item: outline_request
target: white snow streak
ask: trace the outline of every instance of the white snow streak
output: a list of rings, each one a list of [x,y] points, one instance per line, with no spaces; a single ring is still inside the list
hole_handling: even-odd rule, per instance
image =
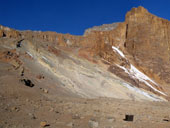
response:
[[[136,92],[149,98],[155,101],[161,101],[161,100],[157,98],[152,95],[148,94],[148,93],[141,90],[135,87],[133,87],[126,83],[123,83],[124,86],[128,88],[128,89]]]
[[[131,64],[131,67],[130,72],[136,76],[138,78],[142,80],[147,80],[154,84],[158,86],[158,84],[156,83],[143,73],[139,71],[136,67]]]
[[[29,52],[26,53],[33,58],[33,55]]]
[[[167,95],[166,94],[160,91],[155,88],[148,82],[146,81],[149,81],[154,84],[158,86],[158,84],[156,83],[144,74],[141,72],[135,67],[131,64],[131,69],[130,70],[125,68],[125,67],[115,64],[120,68],[122,69],[128,74],[129,74],[130,77],[136,79],[137,79],[142,82],[144,83],[155,91],[163,95]]]
[[[131,64],[130,74],[132,78],[135,78],[142,82],[144,82],[144,83],[155,91],[163,95],[167,95],[166,94],[160,91],[155,88],[149,83],[146,81],[149,81],[154,84],[158,86],[156,83],[147,76],[141,72],[134,66]]]
[[[46,58],[47,57],[42,56],[43,59],[47,61],[49,60]]]
[[[117,66],[125,71],[125,72],[129,74],[128,68],[127,70],[125,67],[124,67],[117,64],[115,65]]]
[[[137,79],[142,82],[144,83],[155,91],[161,94],[166,96],[166,94],[160,91],[153,87],[150,83],[155,84],[153,85],[159,86],[157,83],[152,80],[147,76],[136,68],[136,67],[131,64],[130,65],[130,69],[128,69],[122,66],[116,64],[119,68],[123,69],[131,78]],[[122,51],[121,51],[117,48],[113,46],[112,45],[112,49],[116,51],[118,54],[119,52],[119,55],[126,59],[125,56]]]
[[[113,46],[112,45],[112,49],[118,53],[121,57],[125,58],[125,55],[122,53],[124,52],[122,52],[117,48]]]

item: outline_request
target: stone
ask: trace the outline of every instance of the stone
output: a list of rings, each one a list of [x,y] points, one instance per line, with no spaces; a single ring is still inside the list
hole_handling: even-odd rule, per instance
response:
[[[170,116],[165,116],[163,119],[163,121],[168,122],[170,122]]]
[[[4,31],[0,30],[0,37],[3,37],[3,32]]]
[[[134,119],[134,115],[125,115],[125,119],[122,120],[126,121],[133,121]]]
[[[99,124],[98,122],[92,119],[90,120],[89,120],[88,124],[89,128],[98,128]]]
[[[77,114],[76,114],[72,116],[72,119],[80,119],[80,116]]]
[[[49,110],[51,112],[55,111],[53,110],[55,109],[51,107]]]
[[[28,114],[31,118],[32,119],[36,119],[35,115],[31,113],[28,113]]]
[[[113,126],[106,126],[103,128],[113,128]]]
[[[35,77],[40,80],[45,78],[44,75],[40,74]]]
[[[71,122],[66,125],[69,127],[73,127],[74,126],[73,122]]]
[[[51,125],[46,122],[47,121],[42,121],[41,123],[40,121],[40,126],[43,127],[47,127]]]
[[[21,79],[21,83],[22,81],[26,86],[31,87],[31,88],[35,86],[32,82],[31,80],[27,79]]]
[[[11,111],[16,111],[17,112],[21,110],[17,107],[13,107],[12,106]]]
[[[44,94],[45,93],[48,93],[49,92],[48,89],[43,89]]]
[[[115,117],[109,117],[107,118],[108,122],[110,122],[111,123],[116,121]]]

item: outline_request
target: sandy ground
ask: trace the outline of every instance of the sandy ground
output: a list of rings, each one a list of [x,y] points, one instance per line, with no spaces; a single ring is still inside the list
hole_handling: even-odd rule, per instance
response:
[[[150,101],[141,102],[108,98],[87,99],[81,98],[75,98],[59,96],[54,99],[49,98],[51,94],[51,92],[42,89],[36,86],[32,88],[26,86],[17,79],[17,77],[11,77],[12,73],[9,75],[1,75],[0,80],[0,128],[37,128],[41,127],[54,128],[107,128],[170,128],[170,102],[148,102]],[[134,115],[134,121],[130,122],[123,120],[126,114]],[[3,72],[0,73],[3,74]]]

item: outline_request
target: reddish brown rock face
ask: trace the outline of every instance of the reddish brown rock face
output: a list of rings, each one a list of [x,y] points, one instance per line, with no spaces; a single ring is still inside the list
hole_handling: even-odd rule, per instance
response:
[[[18,31],[8,28],[9,27],[4,27],[0,25],[0,37],[4,37],[13,38],[19,38],[19,36],[21,36]]]
[[[148,69],[145,69],[146,72],[150,70],[153,73],[157,74],[160,78],[162,80],[163,80],[168,83],[170,82],[170,75],[169,77],[170,69],[170,40],[170,22],[164,19],[158,17],[151,14],[145,9],[142,7],[138,7],[140,8],[134,8],[129,12],[127,13],[126,17],[127,35],[125,45],[127,51],[133,56],[136,61],[137,64]]]

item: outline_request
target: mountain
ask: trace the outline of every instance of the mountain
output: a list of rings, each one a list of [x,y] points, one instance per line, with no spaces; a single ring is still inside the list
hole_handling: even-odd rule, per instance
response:
[[[48,86],[51,88],[61,88],[62,91],[66,91],[72,95],[91,98],[94,97],[110,97],[126,99],[143,99],[156,100],[162,100],[162,98],[169,101],[170,87],[169,73],[170,75],[169,40],[170,36],[169,31],[169,21],[150,14],[144,7],[137,7],[139,8],[134,8],[126,14],[125,22],[119,23],[107,24],[100,26],[96,26],[86,30],[84,36],[76,36],[68,34],[61,34],[53,32],[29,31],[22,31],[14,30],[8,27],[0,26],[0,33],[1,61],[14,67],[15,68],[9,70],[15,70],[19,73],[24,70],[24,74],[17,79],[29,79],[34,82],[36,86]],[[37,79],[37,75],[42,75],[46,78],[42,80]],[[126,95],[130,93],[130,97]],[[123,92],[120,95],[119,91]],[[49,81],[51,81],[49,86]]]
[[[88,127],[98,127],[99,123],[89,117],[93,117],[102,120],[107,116],[116,127],[122,127],[122,114],[131,113],[135,114],[135,124],[124,124],[128,127],[167,127],[169,123],[164,123],[160,121],[170,122],[170,115],[167,115],[170,107],[168,102],[147,102],[150,101],[170,101],[170,21],[158,17],[148,12],[148,10],[140,6],[131,10],[126,14],[125,21],[121,22],[92,27],[86,30],[82,36],[76,36],[68,34],[63,34],[54,32],[28,31],[21,31],[2,26],[0,26],[0,107],[0,113],[4,113],[0,118],[0,127],[12,127],[16,126],[22,128],[26,126],[34,127],[38,127],[37,122],[43,127],[61,127],[66,128],[65,123],[68,122],[67,127]],[[153,118],[154,124],[146,123],[150,117]],[[112,111],[116,117],[110,118],[109,114]],[[100,126],[106,126],[106,122],[100,122]],[[79,124],[82,122],[74,120],[81,119],[85,123]],[[44,119],[46,116],[46,120],[53,121],[49,124]],[[149,118],[141,115],[146,115],[148,112]],[[27,119],[24,123],[22,119]],[[60,123],[54,123],[58,120]],[[49,114],[51,112],[54,114]]]

